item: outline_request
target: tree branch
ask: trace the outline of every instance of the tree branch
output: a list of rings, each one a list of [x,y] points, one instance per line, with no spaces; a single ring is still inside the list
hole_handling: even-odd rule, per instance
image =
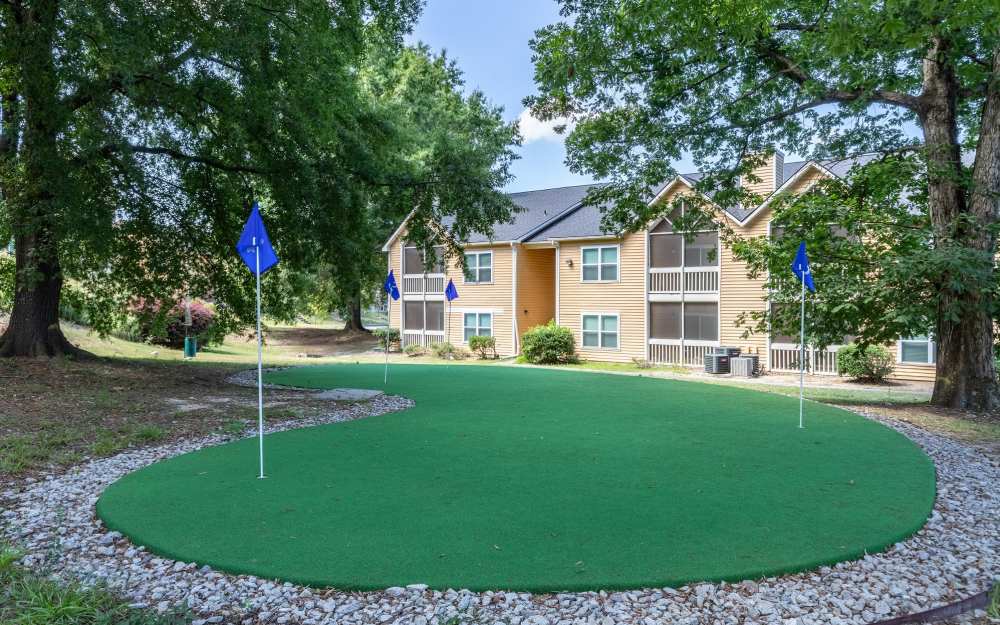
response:
[[[866,100],[902,107],[915,112],[919,109],[919,99],[915,96],[900,92],[885,90],[843,90],[825,86],[823,95],[815,101],[822,103],[849,102],[861,100]],[[811,83],[823,86],[821,82],[815,79],[793,59],[783,52],[776,41],[772,39],[768,39],[758,42],[755,46],[759,58],[782,75],[800,87]]]
[[[223,171],[234,173],[268,174],[272,172],[256,167],[228,162],[208,156],[192,155],[173,148],[162,146],[150,146],[134,144],[107,144],[91,154],[99,154],[107,157],[117,153],[131,153],[164,156],[177,161],[200,164]],[[78,158],[74,160],[87,160]]]
[[[111,92],[122,92],[126,86],[157,78],[158,76],[172,72],[196,56],[195,46],[191,45],[177,55],[156,66],[143,71],[132,74],[114,73],[103,79],[82,85],[73,93],[64,98],[63,103],[70,111],[75,111],[85,106],[91,102],[100,94]]]

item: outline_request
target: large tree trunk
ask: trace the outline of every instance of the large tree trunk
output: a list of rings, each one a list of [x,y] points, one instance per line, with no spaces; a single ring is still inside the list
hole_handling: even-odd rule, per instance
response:
[[[23,108],[23,133],[20,141],[5,146],[4,158],[9,161],[12,151],[21,171],[12,174],[5,172],[3,192],[11,217],[15,238],[15,297],[9,325],[0,339],[0,356],[41,357],[80,353],[65,338],[59,327],[59,302],[63,278],[60,265],[57,220],[64,205],[67,168],[58,149],[58,137],[65,123],[66,112],[61,104],[52,46],[58,8],[56,0],[41,0],[19,20],[22,55],[18,60],[22,99],[17,104]],[[10,132],[11,120],[5,119],[6,132]]]
[[[63,279],[57,259],[34,259],[38,251],[47,248],[47,244],[38,245],[37,234],[30,237],[19,236],[15,239],[16,251],[15,261],[18,269],[15,280],[15,294],[14,305],[7,329],[0,338],[0,357],[20,356],[35,357],[49,357],[63,355],[76,355],[81,352],[64,337],[59,326],[59,301]],[[31,267],[31,271],[21,271],[25,267]]]
[[[996,218],[997,194],[1000,189],[1000,95],[996,81],[991,86],[983,112],[981,132],[974,170],[974,188],[970,194],[963,182],[957,127],[958,83],[952,66],[947,60],[947,42],[937,39],[924,62],[924,87],[920,112],[928,158],[928,184],[930,213],[938,245],[951,245],[978,252],[988,271],[992,270],[995,239],[987,233],[987,226]],[[949,276],[942,275],[936,327],[937,355],[936,378],[932,402],[937,405],[980,412],[991,412],[1000,409],[1000,391],[993,354],[993,324],[986,299],[991,294],[970,289],[953,290]],[[1000,51],[993,62],[1000,71]]]
[[[349,313],[345,322],[345,330],[360,331],[367,331],[362,322],[362,307],[360,294],[357,294],[351,298],[348,308]]]

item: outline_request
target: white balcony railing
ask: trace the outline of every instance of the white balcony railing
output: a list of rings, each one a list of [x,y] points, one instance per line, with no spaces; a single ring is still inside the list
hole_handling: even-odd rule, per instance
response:
[[[649,359],[652,364],[668,364],[699,367],[704,366],[704,357],[711,348],[719,346],[719,342],[712,341],[687,340],[682,343],[680,339],[649,339]]]
[[[702,294],[719,292],[719,267],[689,267],[687,268],[650,268],[650,293],[679,294],[682,289],[682,275],[684,293]]]
[[[418,330],[404,330],[402,334],[402,348],[412,345],[417,345],[427,347],[436,343],[440,343],[444,341],[444,331]]]
[[[837,375],[837,352],[840,346],[830,346],[823,350],[816,349],[808,345],[805,350],[806,372],[822,375]],[[773,343],[770,348],[770,360],[769,369],[776,372],[798,372],[802,353],[798,345]]]
[[[403,276],[403,294],[443,294],[445,287],[445,276],[442,274],[407,274]]]

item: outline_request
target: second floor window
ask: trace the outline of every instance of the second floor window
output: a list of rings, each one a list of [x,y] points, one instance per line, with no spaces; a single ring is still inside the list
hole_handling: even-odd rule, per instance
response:
[[[403,273],[409,275],[422,274],[426,273],[431,274],[444,274],[444,248],[436,245],[434,249],[435,255],[435,259],[433,264],[429,266],[426,265],[427,257],[418,247],[406,245],[403,249]]]
[[[718,232],[708,231],[694,233],[689,241],[683,234],[674,233],[669,222],[664,221],[649,233],[649,264],[651,268],[712,267],[719,265],[719,247]]]
[[[492,283],[492,252],[481,252],[479,253],[465,253],[466,264],[465,283]]]
[[[612,246],[605,246],[585,247],[581,249],[582,280],[586,282],[611,281],[618,281],[619,249],[617,245]]]

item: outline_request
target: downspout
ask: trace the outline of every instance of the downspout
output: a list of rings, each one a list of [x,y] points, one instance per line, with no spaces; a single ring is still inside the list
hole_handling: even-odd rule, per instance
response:
[[[643,331],[644,353],[644,357],[647,363],[651,361],[649,329],[649,311],[650,307],[649,296],[649,284],[650,280],[649,259],[649,233],[648,226],[644,233],[644,257],[643,272],[644,276],[643,321],[644,333]]]
[[[518,247],[516,243],[511,242],[512,259],[513,269],[512,302],[512,352],[514,356],[518,356],[519,348],[518,315],[517,293],[518,291]]]
[[[561,325],[560,312],[560,271],[561,267],[560,262],[560,242],[554,242],[555,250],[555,321],[556,325]]]

